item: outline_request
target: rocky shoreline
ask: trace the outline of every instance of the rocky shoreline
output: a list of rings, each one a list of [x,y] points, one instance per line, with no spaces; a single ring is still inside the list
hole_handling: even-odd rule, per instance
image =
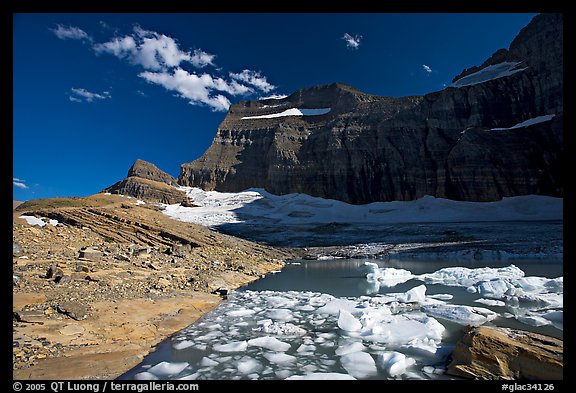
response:
[[[216,233],[196,225],[174,222],[155,209],[132,198],[99,195],[62,202],[62,207],[31,205],[13,213],[13,379],[113,379],[137,364],[161,341],[194,321],[218,305],[226,291],[239,287],[283,266],[282,260],[293,256],[289,250],[274,249]],[[23,215],[42,217],[57,217],[63,220],[56,225],[31,225],[19,217]],[[107,234],[113,231],[118,235],[114,238]]]

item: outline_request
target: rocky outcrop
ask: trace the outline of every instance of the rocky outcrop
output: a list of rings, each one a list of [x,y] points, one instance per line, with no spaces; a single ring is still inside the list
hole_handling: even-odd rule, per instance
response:
[[[165,172],[161,170],[153,164],[143,160],[137,159],[128,172],[128,177],[136,177],[164,183],[171,185],[177,185],[177,182],[175,178]]]
[[[447,374],[474,379],[516,379],[539,380],[563,380],[563,341],[555,338],[525,331],[503,328],[481,326],[469,330],[457,344],[452,355],[453,359],[447,370]]]
[[[184,192],[176,189],[177,183],[175,179],[152,164],[142,160],[137,160],[128,171],[128,177],[103,190],[102,192],[125,195],[140,199],[149,202],[157,202],[169,204],[188,202],[188,198]]]
[[[412,200],[427,195],[458,200],[489,201],[509,196],[532,194],[563,196],[563,180],[561,166],[563,147],[562,14],[537,15],[519,34],[508,49],[499,50],[480,67],[466,70],[446,89],[420,97],[393,98],[370,95],[340,83],[300,90],[285,98],[241,102],[231,106],[210,147],[201,158],[181,166],[178,183],[212,190],[236,192],[253,187],[263,188],[274,194],[301,193],[355,203],[397,200]],[[277,116],[298,110],[302,116]]]

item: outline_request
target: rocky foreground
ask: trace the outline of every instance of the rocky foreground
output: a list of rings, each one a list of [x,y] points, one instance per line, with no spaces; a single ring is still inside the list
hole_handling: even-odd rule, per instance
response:
[[[290,251],[275,249],[217,233],[200,226],[175,221],[165,216],[153,205],[117,195],[98,194],[87,198],[68,198],[31,201],[18,207],[13,217],[13,378],[18,379],[112,379],[133,367],[160,341],[191,323],[218,304],[225,293],[282,267],[282,260],[294,256]],[[45,221],[58,220],[58,225],[32,226],[19,216],[45,217]]]

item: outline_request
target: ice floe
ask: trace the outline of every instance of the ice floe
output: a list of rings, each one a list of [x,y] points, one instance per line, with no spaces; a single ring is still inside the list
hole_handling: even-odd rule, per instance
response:
[[[496,318],[498,314],[488,309],[480,307],[473,307],[460,305],[440,304],[423,305],[423,310],[430,315],[457,323],[462,325],[475,326],[479,326],[487,322]]]
[[[498,317],[509,318],[508,322],[533,327],[548,326],[563,329],[563,277],[553,278],[527,276],[515,265],[496,268],[445,268],[423,274],[414,274],[407,270],[400,275],[412,277],[402,284],[404,291],[380,293],[373,296],[339,297],[324,293],[305,291],[258,291],[244,290],[231,292],[228,299],[198,322],[174,336],[170,344],[181,360],[185,350],[187,362],[156,362],[144,365],[132,375],[136,379],[341,379],[423,379],[446,378],[444,371],[455,342],[453,337],[459,325],[476,326],[494,322]],[[442,290],[442,285],[465,294],[468,304],[457,304],[459,297],[446,293],[427,294],[430,286]],[[365,274],[378,273],[383,269],[374,264],[365,264],[359,268]],[[486,308],[468,305],[480,302]]]
[[[408,357],[404,354],[396,351],[392,351],[390,352],[386,352],[378,355],[377,361],[379,366],[389,373],[392,377],[406,372],[406,369],[416,363],[415,359]]]
[[[279,352],[283,352],[288,350],[291,346],[290,344],[285,342],[281,341],[274,337],[258,337],[247,341],[249,346],[255,346],[265,348],[274,351]]]
[[[357,379],[348,374],[336,373],[312,373],[304,375],[294,375],[285,379],[289,380],[355,380]]]
[[[373,376],[377,374],[376,364],[373,358],[369,353],[363,352],[353,352],[342,356],[340,360],[342,365],[347,372],[351,375],[356,378],[365,378]]]

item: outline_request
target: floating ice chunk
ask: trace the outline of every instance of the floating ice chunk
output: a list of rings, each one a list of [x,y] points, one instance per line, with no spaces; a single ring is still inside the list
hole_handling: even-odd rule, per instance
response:
[[[255,311],[252,309],[238,309],[240,310],[235,310],[227,312],[226,314],[227,316],[236,317],[240,317],[249,316],[255,314]]]
[[[450,267],[441,269],[432,273],[427,273],[419,275],[414,278],[431,283],[438,283],[450,286],[456,286],[469,287],[474,285],[483,281],[488,281],[493,279],[510,280],[518,279],[524,276],[524,272],[513,264],[508,266],[500,268],[492,268],[488,267],[471,269],[463,267]]]
[[[213,367],[219,364],[219,363],[209,358],[205,357],[203,357],[199,363],[201,367]]]
[[[490,280],[478,282],[475,286],[476,288],[476,292],[484,295],[488,295],[496,297],[501,297],[509,289],[514,287],[513,283],[509,280],[502,279],[498,278],[495,278]]]
[[[371,355],[365,352],[354,352],[342,356],[340,360],[342,365],[348,373],[356,378],[365,378],[376,375],[377,371],[376,366],[374,360]]]
[[[237,342],[232,342],[225,344],[218,344],[213,346],[213,350],[220,352],[241,352],[246,350],[248,345],[247,341],[235,341]]]
[[[409,290],[403,294],[397,296],[398,301],[404,303],[421,303],[425,301],[425,297],[426,287],[425,285],[420,285]]]
[[[288,309],[270,309],[267,313],[268,317],[274,320],[284,321],[288,321],[293,319],[293,315],[291,311]]]
[[[316,350],[316,346],[309,344],[310,345],[301,344],[296,351],[296,352],[300,353],[305,352],[313,352]]]
[[[248,346],[255,346],[265,348],[273,351],[280,352],[284,352],[290,349],[291,345],[282,341],[281,341],[274,337],[259,337],[249,340],[248,341]]]
[[[289,298],[285,296],[267,296],[265,300],[269,307],[270,308],[291,308],[297,305],[298,301],[294,299]]]
[[[185,340],[174,344],[173,345],[172,347],[176,350],[182,350],[186,348],[188,348],[194,345],[194,343],[193,341]]]
[[[406,314],[395,316],[387,321],[383,321],[379,324],[374,325],[371,330],[372,335],[367,335],[365,338],[372,341],[393,344],[402,344],[407,343],[416,338],[421,338],[428,337],[429,334],[434,334],[433,329],[430,329],[426,324],[416,320],[410,319]]]
[[[223,357],[216,357],[212,360],[214,360],[221,364],[229,362],[231,359],[232,361],[232,356],[225,356]]]
[[[57,226],[59,224],[58,220],[53,219],[49,219],[48,223],[53,226]]]
[[[299,306],[295,308],[300,311],[304,311],[308,312],[310,311],[314,311],[316,308],[308,304],[307,305]]]
[[[290,323],[280,323],[272,322],[269,320],[262,324],[257,328],[253,330],[258,331],[265,333],[281,336],[304,336],[307,332],[306,330],[300,327]]]
[[[275,372],[276,377],[279,379],[288,379],[292,376],[293,372],[290,370],[289,370],[283,369],[285,370],[279,370]]]
[[[188,367],[189,363],[185,362],[177,363],[172,363],[163,361],[152,367],[147,371],[153,374],[159,376],[163,376],[174,375],[179,373]]]
[[[416,354],[421,356],[432,357],[438,357],[438,346],[436,340],[425,337],[421,339],[417,338],[410,341],[408,344],[402,345],[402,349],[407,353]]]
[[[407,367],[409,367],[414,364],[415,364],[415,360],[412,358],[407,358],[403,353],[392,351],[381,354],[379,354],[377,360],[379,365],[392,376],[400,375],[405,372]]]
[[[505,306],[505,302],[498,300],[482,298],[474,300],[474,302],[475,302],[491,306]]]
[[[330,301],[323,306],[317,309],[316,312],[322,314],[326,314],[335,316],[339,315],[340,310],[345,310],[352,314],[362,313],[362,310],[357,308],[357,304],[355,301],[344,299],[335,299]]]
[[[367,270],[369,271],[366,275],[367,281],[372,282],[378,282],[379,285],[386,287],[392,287],[405,282],[411,279],[414,275],[410,271],[402,269],[390,268],[378,268],[378,265],[370,262],[366,262],[363,266],[365,271]]]
[[[553,322],[549,320],[540,316],[534,315],[519,315],[521,316],[516,316],[516,319],[523,323],[524,323],[531,326],[535,326],[535,327],[548,325],[552,323]]]
[[[289,380],[355,380],[357,379],[348,374],[334,373],[312,373],[305,375],[294,375],[285,379]]]
[[[299,368],[301,370],[307,373],[312,373],[318,370],[319,368],[319,367],[313,364],[309,364]]]
[[[296,357],[294,356],[283,353],[274,353],[268,352],[263,354],[263,355],[269,362],[282,365],[283,364],[292,363],[296,361]]]
[[[439,300],[449,300],[453,299],[453,295],[449,294],[435,294],[433,295],[428,295],[427,297],[432,299]]]
[[[200,373],[196,372],[198,373],[195,373],[178,378],[175,380],[196,380],[200,375]]]
[[[543,292],[563,292],[563,277],[559,277],[555,279],[551,279],[543,277],[524,277],[517,280],[515,285],[521,288],[526,292],[542,293]]]
[[[237,364],[237,368],[239,372],[245,375],[248,374],[256,373],[262,370],[263,366],[260,362],[253,358],[247,356],[240,359]]]
[[[358,269],[363,272],[367,274],[372,273],[378,273],[380,270],[379,265],[375,263],[371,262],[365,262],[361,265],[360,265]]]
[[[438,304],[423,305],[423,310],[427,313],[436,317],[452,321],[462,325],[479,326],[497,317],[498,314],[485,308],[464,306],[460,305]]]
[[[356,352],[364,351],[367,348],[360,342],[355,342],[348,344],[339,346],[335,351],[336,355],[341,356],[343,356],[351,353]]]
[[[359,331],[363,328],[361,322],[356,319],[352,314],[345,310],[341,309],[339,314],[338,323],[339,328],[346,331]]]
[[[149,372],[146,371],[144,372],[139,373],[133,376],[134,380],[158,380],[159,378],[155,375]]]

